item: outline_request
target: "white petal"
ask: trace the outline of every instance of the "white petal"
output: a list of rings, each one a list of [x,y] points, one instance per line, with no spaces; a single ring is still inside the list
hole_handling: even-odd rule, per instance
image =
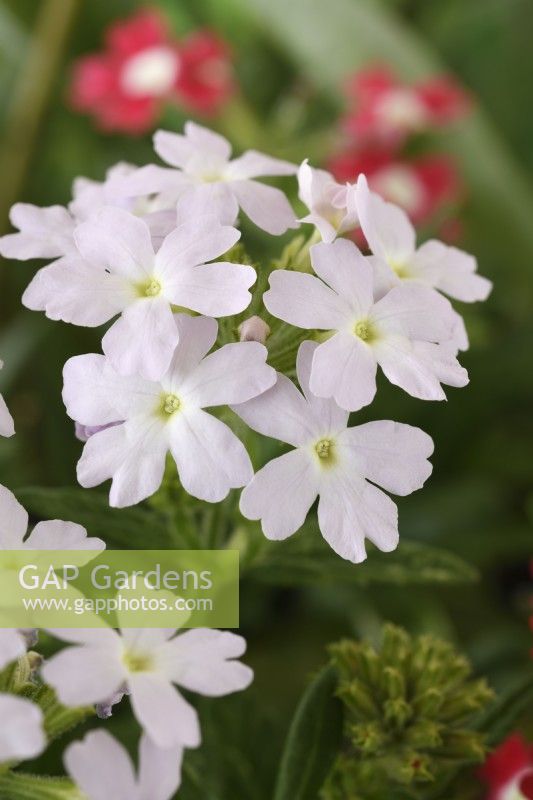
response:
[[[26,643],[23,635],[16,629],[6,629],[0,629],[0,669],[4,669],[6,665],[19,658],[26,653]]]
[[[88,537],[86,529],[79,524],[57,520],[38,522],[25,542],[25,547],[36,550],[80,550],[101,551],[105,549],[105,544],[99,537]]]
[[[318,515],[320,529],[325,539],[336,553],[355,564],[365,560],[366,554],[364,541],[367,537],[382,550],[387,552],[396,548],[398,541],[397,508],[388,496],[375,487],[363,481],[348,471],[341,468],[335,471],[326,485],[321,486]]]
[[[13,418],[6,405],[4,398],[0,394],[0,435],[8,438],[14,435],[15,431],[14,422]]]
[[[196,369],[201,361],[211,349],[216,342],[218,331],[218,323],[212,318],[200,316],[194,317],[187,314],[176,314],[174,318],[178,329],[179,341],[174,353],[169,370],[162,380],[162,386],[170,393],[176,393],[186,377]]]
[[[106,322],[119,313],[131,302],[133,295],[131,287],[120,275],[114,275],[99,267],[94,266],[78,258],[71,257],[62,259],[38,271],[23,294],[22,301],[28,309],[45,311],[48,318],[88,327],[96,327]]]
[[[289,162],[269,156],[254,150],[248,150],[244,154],[230,162],[225,172],[226,179],[231,180],[244,180],[264,176],[283,176],[296,174],[298,169],[297,166]]]
[[[44,681],[54,688],[60,701],[67,706],[80,706],[102,702],[112,695],[123,683],[127,675],[125,668],[121,660],[120,641],[118,637],[110,648],[109,643],[98,645],[69,646],[45,662],[41,670]]]
[[[257,342],[240,342],[226,345],[207,356],[185,380],[180,389],[180,394],[186,401],[189,397],[196,407],[206,407],[245,402],[267,390],[276,383],[276,371],[265,363],[268,353],[265,346]]]
[[[184,125],[185,134],[188,140],[198,152],[205,156],[212,156],[225,163],[231,156],[231,145],[223,136],[205,127],[191,121],[189,121]]]
[[[492,290],[492,282],[477,274],[477,261],[473,256],[457,248],[448,246],[436,240],[430,240],[419,248],[414,258],[413,265],[416,270],[416,276],[426,281],[441,291],[453,298],[465,302],[485,301]]]
[[[141,738],[139,749],[139,795],[138,800],[171,800],[181,783],[181,769],[183,754],[183,749],[180,745],[169,748],[160,748],[145,733]]]
[[[458,362],[456,356],[456,348],[455,343],[439,345],[427,342],[413,342],[413,350],[420,362],[425,364],[435,375],[440,382],[447,385],[457,387],[463,387],[467,385],[469,381],[468,373]]]
[[[44,732],[42,711],[37,705],[23,698],[1,693],[0,698],[0,717],[2,721],[0,728],[0,763],[35,758],[46,749],[46,737]]]
[[[373,293],[373,272],[372,267],[358,249],[354,243],[346,239],[338,239],[330,244],[323,243],[312,246],[310,252],[312,266],[317,275],[329,285],[335,292],[343,297],[353,310],[358,318],[365,318],[374,302]]]
[[[348,411],[356,411],[372,402],[376,392],[376,377],[377,365],[373,349],[356,336],[341,331],[316,348],[313,358],[310,382],[310,390],[319,397],[333,398],[340,407]]]
[[[194,629],[179,635],[165,644],[157,654],[169,679],[186,689],[210,697],[218,697],[246,689],[253,680],[253,670],[236,660],[245,652],[246,642],[242,637],[230,632],[207,629]]]
[[[176,746],[197,747],[201,740],[198,718],[196,711],[163,676],[155,673],[138,673],[130,676],[128,684],[131,695],[131,703],[135,716],[145,731],[158,747],[167,748]]]
[[[228,251],[240,239],[240,232],[235,228],[228,225],[221,225],[216,217],[205,214],[178,225],[166,238],[156,256],[156,274],[167,280],[178,274],[181,270],[205,263],[219,257]]]
[[[177,205],[177,216],[178,224],[182,224],[198,217],[208,215],[216,218],[221,225],[232,226],[237,219],[239,207],[230,184],[214,181],[189,186],[181,195]]]
[[[233,192],[245,214],[251,219],[253,223],[263,230],[273,235],[280,235],[284,233],[290,228],[297,228],[299,225],[296,219],[295,214],[286,196],[280,189],[250,180],[235,181],[230,184]]]
[[[126,176],[116,176],[109,183],[108,189],[110,198],[114,201],[121,201],[125,198],[135,198],[150,195],[159,195],[158,204],[160,208],[164,207],[171,208],[175,205],[181,193],[187,189],[190,184],[190,178],[175,169],[166,168],[155,165],[148,165],[134,170]]]
[[[22,549],[23,545],[22,542],[27,530],[28,522],[28,514],[12,493],[4,486],[0,484],[0,547],[3,549]]]
[[[163,130],[157,130],[154,135],[153,140],[155,152],[159,155],[162,160],[176,168],[183,169],[186,165],[193,152],[193,148],[190,141],[186,136]]]
[[[278,373],[276,382],[274,386],[259,396],[239,405],[233,406],[235,413],[243,419],[249,427],[263,435],[297,446],[307,444],[320,435],[315,416],[309,405],[293,383],[284,375]]]
[[[399,495],[406,495],[422,487],[432,471],[432,467],[428,460],[434,449],[433,441],[427,434],[415,427],[390,421],[375,421],[345,430],[338,439],[338,446],[341,452],[347,449],[346,455],[355,472],[393,493]]]
[[[343,409],[332,399],[319,398],[310,391],[310,379],[314,353],[319,346],[317,342],[305,341],[300,345],[297,356],[297,375],[300,386],[317,421],[316,429],[320,434],[335,433],[342,430],[346,427],[349,415],[347,411]]]
[[[412,396],[426,400],[442,400],[446,398],[438,379],[438,371],[428,364],[425,357],[416,351],[413,344],[407,338],[400,336],[390,336],[375,345],[374,352],[378,363],[390,382],[400,387]]]
[[[357,202],[357,210],[362,230],[373,254],[395,265],[403,265],[409,262],[415,251],[416,241],[416,232],[406,213],[396,205],[386,202],[377,194],[369,191],[365,175],[360,175],[357,184],[356,196]]]
[[[22,260],[37,258],[56,258],[75,251],[73,240],[74,221],[65,207],[59,205],[44,208],[22,203],[17,203],[11,208],[10,219],[14,227],[20,229],[19,233],[9,234],[0,238],[0,253],[4,258]]]
[[[171,451],[176,463],[181,483],[187,492],[193,496],[209,502],[218,502],[224,499],[232,488],[238,488],[247,484],[253,475],[253,471],[249,457],[242,443],[227,425],[202,410],[188,410],[175,415],[175,419],[171,421]]]
[[[65,768],[72,779],[90,800],[135,800],[137,793],[136,782],[132,762],[126,750],[114,737],[103,729],[89,732],[82,741],[75,742],[66,749],[64,756]]]
[[[169,281],[166,288],[166,294],[172,303],[209,316],[217,317],[228,316],[242,312],[249,306],[252,296],[248,290],[256,281],[256,271],[250,266],[221,262],[217,262],[181,270],[175,279]]]
[[[262,529],[266,537],[273,540],[285,539],[297,531],[304,523],[308,512],[318,493],[318,479],[317,466],[313,463],[311,453],[301,449],[296,449],[269,462],[255,474],[254,478],[241,494],[240,507],[242,514],[248,519],[261,520]]]
[[[338,295],[320,280],[312,275],[284,270],[273,271],[270,277],[270,289],[263,295],[263,301],[267,309],[271,314],[288,323],[306,329],[318,329],[329,330],[343,327],[353,314],[345,300]]]
[[[151,651],[157,649],[176,634],[178,628],[135,628],[121,627],[121,637],[126,648],[139,652],[145,651]],[[120,609],[116,616],[120,625],[124,621],[124,617]]]
[[[375,305],[370,315],[370,319],[375,322],[379,332],[403,335],[409,338],[437,342],[450,341],[455,325],[455,314],[448,300],[431,288],[409,282],[393,288],[380,300]]]
[[[63,371],[64,386],[62,396],[69,416],[83,425],[92,426],[99,426],[121,421],[131,416],[154,409],[161,391],[160,386],[137,376],[121,376],[113,368],[105,356],[97,354],[87,354],[73,357],[66,362]]]
[[[134,281],[142,281],[151,275],[155,256],[148,226],[143,220],[122,209],[113,207],[104,207],[93,216],[90,221],[85,222],[77,227],[74,236],[82,258],[90,263]]]
[[[130,422],[106,429],[92,436],[86,443],[80,460],[77,466],[77,473],[80,484],[86,488],[95,486],[110,478],[113,478],[110,494],[110,505],[119,508],[136,504],[147,498],[159,488],[163,477],[167,447],[166,433],[161,421],[135,418]]]
[[[143,298],[136,301],[125,310],[117,321],[109,328],[102,341],[102,348],[114,369],[121,375],[138,375],[152,381],[159,380],[168,369],[178,340],[178,332],[168,300],[160,296],[152,298]]]

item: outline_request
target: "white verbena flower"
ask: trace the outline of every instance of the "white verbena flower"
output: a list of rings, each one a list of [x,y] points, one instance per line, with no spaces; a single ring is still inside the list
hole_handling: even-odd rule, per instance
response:
[[[89,800],[171,800],[181,783],[181,767],[183,752],[182,747],[160,748],[146,735],[142,736],[139,746],[138,776],[127,750],[114,737],[104,730],[96,730],[88,733],[82,741],[75,742],[68,746],[64,754],[64,763],[67,772]]]
[[[299,197],[308,208],[310,213],[299,221],[312,224],[318,229],[323,241],[329,243],[334,241],[336,237],[352,230],[359,226],[355,198],[356,185],[343,185],[336,182],[331,174],[324,170],[312,168],[306,159],[301,165],[298,172]]]
[[[372,401],[376,392],[376,374],[378,364],[390,382],[401,387],[412,396],[427,400],[446,399],[440,383],[463,387],[468,381],[467,373],[456,360],[456,347],[451,341],[455,323],[454,313],[448,300],[431,288],[414,284],[396,286],[377,302],[374,296],[374,274],[371,262],[360,253],[354,243],[344,239],[339,239],[330,244],[316,244],[310,250],[312,267],[319,277],[304,273],[284,270],[274,271],[270,277],[270,289],[264,295],[264,303],[271,314],[297,327],[330,331],[334,334],[319,346],[314,354],[310,381],[311,391],[319,397],[334,398],[341,407],[350,411],[358,410]]]
[[[9,694],[0,693],[0,718],[2,722],[0,726],[0,763],[36,758],[46,749],[46,739],[43,722],[43,715],[41,709],[35,704],[26,699]]]
[[[376,259],[375,265],[379,273],[379,285],[383,291],[402,282],[416,282],[436,289],[452,298],[465,302],[472,302],[486,299],[492,288],[492,282],[477,273],[477,262],[475,257],[457,248],[448,246],[437,240],[430,240],[416,248],[416,231],[407,214],[399,207],[386,201],[376,193],[370,191],[364,175],[360,175],[357,182],[356,197],[360,224],[369,246]]]
[[[250,150],[231,161],[231,145],[224,137],[192,122],[186,122],[183,135],[160,130],[154,135],[154,147],[157,153],[171,168],[150,165],[140,168],[133,175],[114,181],[117,196],[155,195],[159,206],[170,208],[178,204],[178,218],[210,212],[218,216],[221,222],[230,225],[236,221],[239,208],[260,228],[274,235],[282,234],[289,228],[298,227],[294,213],[284,193],[280,189],[257,182],[255,178],[296,174],[296,165]]]
[[[65,364],[63,397],[69,417],[87,426],[104,425],[121,419],[125,422],[95,433],[87,440],[78,467],[78,479],[83,487],[92,487],[112,477],[110,505],[121,507],[135,504],[151,495],[160,486],[164,471],[166,454],[170,451],[175,461],[181,482],[186,491],[197,498],[212,502],[223,500],[231,489],[246,485],[254,472],[245,448],[229,427],[202,409],[215,406],[242,402],[268,389],[276,381],[276,372],[266,364],[267,349],[257,341],[228,344],[206,356],[216,341],[218,327],[215,319],[178,314],[175,318],[180,340],[167,372],[156,384],[139,377],[121,377],[103,356],[92,354],[72,358]]]
[[[8,438],[13,436],[15,432],[13,417],[9,411],[3,396],[0,393],[0,436],[6,437]],[[0,359],[0,371],[3,367],[3,361]]]
[[[295,449],[271,461],[258,471],[251,482],[242,492],[240,506],[243,515],[249,519],[261,519],[263,532],[269,539],[282,540],[293,534],[302,526],[313,503],[318,496],[318,521],[323,537],[340,556],[356,563],[366,559],[364,539],[368,538],[381,550],[387,552],[395,549],[399,539],[396,504],[376,486],[398,495],[407,495],[421,487],[432,472],[428,458],[433,451],[433,443],[430,437],[418,428],[390,421],[372,422],[348,429],[348,414],[333,401],[316,398],[310,388],[311,366],[318,347],[313,341],[300,344],[297,360],[297,373],[303,396],[288,378],[280,374],[276,385],[259,397],[234,408],[235,412],[254,430],[292,445]]]
[[[148,226],[143,220],[121,209],[105,207],[75,230],[75,237],[81,258],[75,263],[57,262],[39,271],[23,296],[24,305],[34,310],[45,310],[48,317],[86,326],[99,326],[120,313],[119,318],[105,334],[101,346],[118,373],[139,374],[151,380],[158,380],[168,369],[179,336],[172,312],[173,304],[215,317],[235,314],[245,310],[251,299],[249,288],[256,280],[255,270],[250,266],[223,262],[205,263],[222,255],[238,240],[240,233],[234,227],[222,226],[213,216],[202,216],[178,226],[155,253]]]
[[[110,629],[53,629],[53,635],[74,645],[63,650],[47,661],[41,669],[44,680],[55,689],[61,702],[69,707],[102,702],[118,691],[128,691],[134,714],[144,730],[159,747],[197,747],[201,739],[198,716],[195,710],[183,697],[174,685],[205,696],[216,697],[243,690],[249,686],[253,678],[252,670],[237,660],[245,653],[246,643],[241,636],[228,632],[198,628],[176,635],[176,629],[124,629],[120,632]]]

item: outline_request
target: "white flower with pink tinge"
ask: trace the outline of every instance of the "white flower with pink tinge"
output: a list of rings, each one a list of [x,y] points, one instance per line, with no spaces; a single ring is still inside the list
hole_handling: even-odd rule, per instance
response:
[[[26,699],[10,694],[0,693],[0,718],[3,722],[0,726],[0,764],[34,758],[41,754],[46,748],[46,738],[42,711],[37,705]]]
[[[315,350],[310,380],[311,391],[319,397],[334,398],[341,407],[349,411],[355,411],[371,403],[376,393],[376,373],[378,364],[390,382],[399,386],[414,397],[427,400],[446,399],[440,383],[463,387],[468,381],[468,375],[455,358],[457,350],[451,339],[455,325],[454,313],[448,300],[429,287],[408,284],[395,287],[377,301],[374,295],[374,272],[371,262],[360,253],[354,243],[344,239],[339,239],[330,244],[316,244],[310,250],[312,266],[318,277],[306,273],[284,270],[274,271],[270,277],[270,287],[263,299],[266,307],[271,314],[297,327],[329,331],[333,334]]]
[[[88,800],[171,800],[181,783],[181,767],[183,752],[182,747],[160,748],[146,735],[142,736],[139,747],[138,775],[127,751],[111,734],[103,730],[89,732],[82,741],[75,742],[69,745],[64,754],[64,763],[67,772]]]
[[[83,487],[92,487],[112,477],[110,504],[121,507],[138,503],[155,492],[161,484],[167,452],[173,455],[182,485],[189,494],[209,502],[218,502],[225,498],[231,489],[245,486],[254,474],[246,449],[229,427],[202,409],[211,407],[242,402],[256,396],[272,386],[276,379],[276,372],[266,364],[267,349],[259,342],[243,342],[228,344],[208,355],[216,340],[218,325],[214,319],[177,314],[175,319],[180,340],[168,370],[158,383],[134,376],[120,376],[104,356],[92,354],[72,358],[65,364],[63,397],[69,417],[85,426],[104,426],[121,420],[125,421],[92,434],[85,445],[78,467],[78,479]]]
[[[318,230],[323,241],[329,243],[335,240],[337,236],[353,230],[359,225],[355,200],[355,185],[343,185],[336,182],[331,174],[324,170],[312,168],[306,159],[301,165],[298,172],[299,196],[302,201],[309,208],[309,214],[302,218],[300,222],[313,224]]]
[[[150,165],[141,168],[131,175],[114,181],[117,197],[155,195],[159,206],[170,208],[178,204],[178,218],[210,212],[214,213],[222,223],[231,225],[236,221],[240,207],[256,226],[273,235],[280,235],[290,228],[298,227],[294,212],[283,192],[277,188],[260,183],[255,178],[262,177],[294,175],[297,171],[296,165],[250,150],[231,161],[231,144],[222,136],[193,122],[186,122],[183,135],[160,130],[154,136],[154,150],[170,167]]]
[[[237,660],[245,653],[246,643],[242,637],[230,632],[198,628],[176,635],[176,629],[124,629],[120,632],[108,628],[56,629],[51,631],[54,636],[73,645],[52,656],[41,669],[44,680],[55,689],[61,702],[69,707],[103,702],[119,690],[128,692],[135,717],[156,745],[163,748],[176,746],[195,747],[200,744],[201,738],[198,716],[194,709],[183,697],[175,686],[210,697],[218,697],[246,689],[254,679],[252,669]]]
[[[0,436],[6,437],[8,438],[14,435],[15,431],[13,418],[2,395],[0,393]],[[3,367],[3,361],[0,360],[0,371]]]
[[[379,285],[382,292],[403,282],[420,284],[431,287],[454,299],[465,302],[481,301],[487,299],[492,288],[492,282],[477,273],[477,262],[473,256],[457,248],[448,246],[437,240],[430,240],[416,248],[416,230],[404,210],[391,203],[387,202],[377,194],[369,190],[365,175],[359,175],[356,192],[357,209],[362,230],[375,259],[374,263],[379,275]]]
[[[253,267],[224,262],[206,263],[222,255],[239,239],[240,233],[235,228],[222,225],[211,216],[203,216],[181,224],[166,239],[155,254],[149,229],[143,220],[122,209],[105,207],[76,229],[75,238],[81,259],[75,263],[57,262],[39,271],[23,295],[24,304],[33,310],[44,310],[49,318],[89,327],[98,326],[120,315],[103,337],[102,348],[120,374],[140,374],[151,380],[159,379],[168,369],[179,335],[172,311],[173,304],[215,317],[239,314],[249,305],[251,298],[249,287],[257,280]]]
[[[407,495],[420,488],[432,472],[428,459],[433,451],[433,443],[430,437],[418,428],[389,421],[372,422],[348,429],[348,414],[332,400],[318,399],[310,390],[311,365],[318,345],[305,341],[298,350],[297,375],[303,394],[284,375],[279,375],[275,386],[258,398],[232,408],[250,427],[262,434],[290,444],[295,449],[267,463],[241,493],[240,509],[246,518],[261,521],[264,534],[271,540],[283,540],[295,533],[304,523],[311,506],[318,496],[318,521],[323,537],[340,556],[357,564],[366,558],[365,537],[385,552],[395,550],[399,537],[396,505],[378,486],[394,494]]]

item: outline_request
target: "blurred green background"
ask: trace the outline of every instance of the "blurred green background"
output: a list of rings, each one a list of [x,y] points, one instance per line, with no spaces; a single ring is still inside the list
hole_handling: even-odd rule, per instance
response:
[[[341,105],[340,88],[344,76],[373,61],[389,61],[407,80],[446,70],[473,92],[478,107],[471,118],[437,137],[436,147],[453,155],[464,173],[468,195],[462,215],[465,248],[478,255],[481,273],[494,280],[494,291],[486,305],[463,309],[473,344],[462,360],[472,379],[467,389],[448,391],[448,403],[421,403],[382,381],[376,402],[356,419],[392,418],[421,426],[435,438],[434,474],[424,490],[399,501],[401,541],[425,542],[451,551],[479,571],[479,580],[395,585],[379,581],[380,560],[373,561],[376,581],[330,581],[298,588],[244,580],[242,587],[242,632],[249,640],[249,661],[256,669],[256,683],[245,696],[200,703],[205,739],[204,749],[187,757],[184,798],[269,800],[289,719],[310,675],[325,661],[325,645],[342,635],[375,636],[383,620],[399,622],[413,632],[432,631],[457,643],[497,688],[529,670],[530,557],[532,553],[533,473],[533,53],[531,46],[532,0],[204,0],[162,0],[157,5],[166,11],[177,35],[208,25],[231,43],[246,108],[234,106],[215,122],[240,148],[255,147],[299,161],[310,155],[318,163]],[[72,179],[79,174],[102,180],[107,167],[120,159],[142,164],[153,160],[150,138],[99,134],[88,118],[69,111],[65,101],[70,65],[77,56],[100,49],[105,25],[141,6],[130,0],[13,0],[0,2],[0,83],[2,132],[0,198],[3,233],[9,229],[5,209],[15,199],[42,205],[69,202]],[[5,363],[0,385],[17,422],[17,437],[0,441],[0,482],[12,488],[73,486],[80,448],[61,402],[61,369],[70,355],[98,350],[102,333],[54,323],[21,308],[20,296],[38,266],[33,262],[2,264],[0,354]],[[280,253],[283,242],[254,232],[250,248],[259,262]],[[125,706],[109,723],[124,740],[137,740]],[[59,774],[61,741],[34,768]],[[172,108],[160,123],[179,130],[186,116]],[[150,531],[143,540],[131,545],[150,547]]]

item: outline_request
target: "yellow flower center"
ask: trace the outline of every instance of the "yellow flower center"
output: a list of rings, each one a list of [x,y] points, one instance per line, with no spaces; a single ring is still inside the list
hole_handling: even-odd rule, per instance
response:
[[[359,320],[354,326],[353,331],[355,335],[363,341],[368,342],[375,338],[375,332],[372,325],[369,320]]]
[[[139,294],[142,297],[154,297],[158,296],[161,292],[162,288],[160,282],[155,279],[150,279],[145,283],[141,284],[138,288]]]
[[[149,672],[153,667],[153,661],[150,655],[131,651],[125,651],[123,658],[123,662],[130,673]]]
[[[334,445],[333,441],[326,439],[322,439],[317,442],[315,446],[315,450],[317,454],[318,458],[325,462],[333,459],[334,455],[333,449]]]
[[[164,414],[171,416],[180,409],[181,405],[180,398],[173,394],[162,395],[161,404],[161,409]]]

